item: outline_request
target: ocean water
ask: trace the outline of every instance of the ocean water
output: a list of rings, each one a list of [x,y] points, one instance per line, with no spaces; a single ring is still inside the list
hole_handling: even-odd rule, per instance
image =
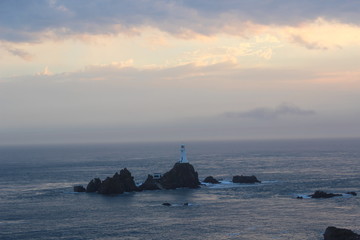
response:
[[[168,171],[178,159],[180,143],[120,144],[0,147],[0,239],[147,239],[270,239],[295,240],[320,239],[327,226],[347,227],[360,234],[360,196],[348,196],[325,199],[296,199],[297,195],[311,194],[316,190],[338,193],[353,191],[360,193],[360,139],[334,139],[329,140],[255,141],[207,142],[190,142],[186,144],[188,158],[199,174],[200,181],[210,174],[223,182],[218,185],[207,184],[198,189],[187,189],[147,191],[111,196],[86,193],[73,193],[72,186],[79,184],[85,185],[94,177],[106,178],[125,167],[129,169],[138,184],[144,181],[149,173]],[[262,184],[231,184],[232,175],[256,175]],[[162,202],[170,202],[172,206],[163,206]]]

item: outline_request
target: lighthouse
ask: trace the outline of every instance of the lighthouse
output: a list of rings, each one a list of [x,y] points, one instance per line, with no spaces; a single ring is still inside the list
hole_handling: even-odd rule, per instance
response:
[[[179,163],[188,163],[188,161],[186,155],[185,145],[181,145],[180,152],[181,154]]]

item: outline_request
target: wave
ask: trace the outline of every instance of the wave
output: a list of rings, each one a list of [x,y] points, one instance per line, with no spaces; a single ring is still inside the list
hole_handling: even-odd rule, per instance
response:
[[[27,222],[24,220],[1,220],[0,223],[0,225],[4,225],[15,224],[23,224]]]

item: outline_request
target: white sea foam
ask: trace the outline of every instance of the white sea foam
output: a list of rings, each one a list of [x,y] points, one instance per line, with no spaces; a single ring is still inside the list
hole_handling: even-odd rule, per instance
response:
[[[343,196],[341,197],[347,198],[354,197],[354,195],[345,193],[341,195]]]
[[[263,183],[252,183],[253,184],[240,183],[234,183],[231,181],[225,180],[221,180],[219,182],[221,183],[217,184],[207,183],[202,182],[202,184],[209,188],[217,188],[215,189],[224,188],[233,188],[246,187],[250,187],[259,186]],[[266,181],[268,182],[263,182],[266,184],[270,184],[275,182],[277,181]]]
[[[312,198],[308,195],[304,194],[296,194],[292,195],[296,198],[299,197],[300,198],[307,199]]]
[[[269,180],[267,181],[261,181],[262,184],[270,184],[277,183],[280,181],[274,180]]]

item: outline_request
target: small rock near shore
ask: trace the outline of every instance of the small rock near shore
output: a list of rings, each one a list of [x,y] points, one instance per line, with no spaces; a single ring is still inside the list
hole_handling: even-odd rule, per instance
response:
[[[205,178],[203,182],[207,183],[218,184],[220,183],[218,180],[211,176],[209,176]]]

